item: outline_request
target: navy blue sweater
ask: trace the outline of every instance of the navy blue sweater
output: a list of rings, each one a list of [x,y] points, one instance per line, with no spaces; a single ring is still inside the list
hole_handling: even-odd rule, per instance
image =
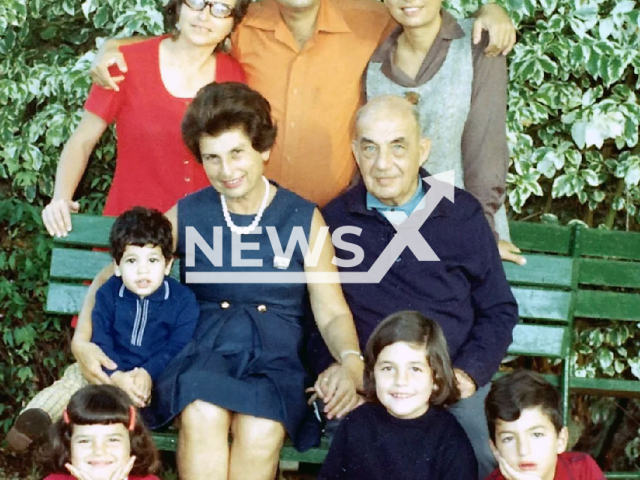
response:
[[[136,367],[144,368],[154,381],[167,365],[183,348],[192,338],[199,315],[199,308],[192,290],[169,277],[165,277],[163,284],[152,294],[145,298],[141,298],[126,288],[119,277],[113,275],[96,293],[95,305],[92,314],[92,342],[97,344],[107,356],[117,363],[119,371],[128,371]]]
[[[344,283],[342,287],[353,315],[362,351],[370,335],[379,322],[387,316],[401,310],[416,310],[438,322],[444,331],[453,365],[471,376],[479,387],[490,381],[512,340],[512,331],[518,319],[517,305],[506,279],[495,240],[478,201],[468,192],[455,188],[454,203],[443,198],[418,231],[441,261],[419,261],[409,248],[405,249],[379,283]],[[340,268],[341,272],[367,272],[392,239],[396,232],[392,224],[376,210],[368,210],[365,203],[366,191],[364,184],[360,184],[328,204],[322,213],[332,232],[342,226],[354,226],[362,229],[360,235],[347,234],[342,237],[344,241],[360,246],[366,255],[360,265],[349,268]],[[321,371],[332,362],[332,357],[317,334],[311,334],[309,360],[317,371]],[[343,259],[353,259],[353,253],[336,247],[336,257]]]
[[[477,462],[471,445],[464,431],[452,414],[441,408],[431,406],[425,414],[415,419],[399,419],[390,415],[382,405],[364,404],[348,414],[340,424],[332,441],[328,455],[317,478],[323,480],[469,480],[477,478]]]

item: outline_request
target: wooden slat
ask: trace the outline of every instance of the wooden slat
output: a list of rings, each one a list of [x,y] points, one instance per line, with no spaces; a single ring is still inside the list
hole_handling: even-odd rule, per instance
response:
[[[558,358],[563,356],[566,349],[568,338],[568,333],[567,328],[553,326],[517,324],[513,332],[513,341],[508,349],[508,353],[512,355],[541,356],[539,357]]]
[[[640,288],[640,263],[632,262],[587,258],[581,258],[579,261],[579,271],[578,280],[579,284],[610,286],[632,288]]]
[[[634,232],[624,232],[600,230],[580,228],[578,235],[578,242],[577,253],[581,256],[616,258],[634,260],[640,260],[640,233]]]
[[[569,227],[527,222],[510,222],[510,232],[513,243],[524,251],[551,253],[566,255],[570,254],[570,249],[572,238],[572,229]]]
[[[72,222],[73,228],[67,237],[54,238],[55,243],[63,245],[76,245],[92,247],[101,247],[108,248],[109,244],[108,242],[110,230],[115,218],[111,217],[88,215],[72,215]]]
[[[304,452],[298,452],[293,446],[289,439],[286,440],[280,452],[280,460],[287,462],[296,462],[316,464],[321,464],[326,457],[330,443],[326,437],[322,437],[321,442],[319,446],[308,450]],[[178,439],[176,430],[166,432],[153,432],[152,436],[157,448],[162,451],[176,451],[177,447]]]
[[[542,375],[545,379],[546,380],[554,386],[557,387],[561,386],[560,385],[560,377],[559,375],[549,374],[542,374]],[[507,371],[499,371],[492,377],[492,381],[497,379],[511,372]]]
[[[78,313],[82,305],[88,286],[75,284],[64,284],[55,282],[51,282],[49,286],[45,311],[49,313],[64,314],[74,315]]]
[[[319,464],[323,462],[326,457],[329,447],[329,442],[327,438],[323,437],[319,446],[308,450],[304,452],[298,452],[287,438],[280,452],[280,459],[284,461],[297,461],[303,463],[308,463]]]
[[[161,451],[176,451],[178,441],[177,432],[152,432],[152,437],[157,449]]]
[[[636,293],[626,293],[584,290],[580,290],[577,294],[577,301],[575,317],[629,321],[636,321],[640,320],[640,295]]]
[[[546,320],[565,323],[569,323],[571,306],[572,295],[571,291],[548,290],[518,287],[513,287],[512,290],[518,304],[520,318],[531,319]]]
[[[111,262],[111,257],[109,253],[100,251],[73,249],[71,248],[53,248],[50,275],[53,280],[70,280],[78,282],[86,281],[90,281],[107,265]],[[170,276],[179,281],[179,260],[175,259],[173,264]]]
[[[604,396],[610,395],[617,397],[640,397],[640,381],[635,380],[613,379],[591,378],[571,377],[570,383],[571,389],[583,393],[593,393]]]
[[[640,480],[640,471],[635,471],[631,472],[605,472],[605,476],[607,480]]]
[[[521,284],[545,286],[552,286],[562,288],[570,288],[572,277],[573,259],[569,257],[535,254],[525,255],[527,262],[524,266],[517,265],[511,262],[503,262],[506,276],[510,284]]]
[[[80,281],[87,280],[91,280],[107,265],[111,262],[111,257],[108,252],[62,248],[54,248],[52,253],[51,266],[51,279],[75,280]]]

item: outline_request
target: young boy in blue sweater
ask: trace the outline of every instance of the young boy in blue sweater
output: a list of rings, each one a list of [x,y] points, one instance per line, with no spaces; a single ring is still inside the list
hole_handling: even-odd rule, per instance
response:
[[[108,371],[114,384],[123,389],[134,400],[149,401],[153,382],[169,362],[191,339],[196,326],[199,310],[195,297],[191,290],[168,276],[173,262],[173,241],[171,224],[160,212],[140,207],[135,207],[120,216],[113,225],[110,237],[111,253],[114,261],[115,273],[97,292],[92,317],[93,328],[92,339],[117,366],[116,370]]]
[[[171,360],[192,338],[199,315],[199,308],[192,290],[168,276],[172,265],[173,240],[171,223],[159,211],[136,206],[121,215],[115,221],[110,234],[110,245],[116,273],[97,291],[95,304],[92,314],[92,339],[117,366],[115,370],[107,371],[113,383],[123,389],[137,405],[148,403],[153,382]],[[70,397],[89,382],[82,377],[78,363],[73,363],[65,372],[63,378],[36,395],[19,416],[6,438],[13,450],[23,450],[53,422],[60,418]]]

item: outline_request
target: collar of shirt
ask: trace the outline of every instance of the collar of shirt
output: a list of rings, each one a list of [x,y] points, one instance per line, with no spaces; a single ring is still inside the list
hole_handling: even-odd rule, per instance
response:
[[[398,26],[375,51],[371,58],[371,62],[382,63],[381,70],[386,76],[402,86],[409,88],[424,84],[433,77],[443,62],[450,45],[450,41],[464,36],[464,32],[454,17],[445,10],[441,10],[442,23],[439,31],[429,51],[425,57],[415,79],[410,78],[394,64],[393,59],[399,38],[403,30],[403,26]]]
[[[418,185],[413,197],[403,204],[398,206],[390,206],[383,203],[367,191],[366,198],[366,206],[368,210],[375,209],[381,212],[396,211],[404,212],[408,217],[414,211],[424,197],[424,192],[423,183],[420,176],[418,179]]]
[[[273,0],[263,0],[256,5],[250,5],[254,8],[251,15],[246,18],[244,22],[245,26],[253,27],[264,30],[270,30],[278,33],[283,29],[289,30],[282,18],[277,3]],[[337,33],[351,32],[351,30],[345,21],[341,12],[334,3],[335,0],[320,0],[320,8],[318,14],[318,19],[316,25],[316,32],[320,31],[324,32]]]
[[[170,293],[170,288],[169,283],[165,277],[161,286],[151,294],[143,298],[150,300],[155,301],[159,301],[168,300]],[[119,289],[118,294],[119,298],[134,298],[140,301],[141,297],[136,294],[132,292],[122,283]]]
[[[363,181],[361,179],[358,184],[344,194],[346,198],[345,208],[348,212],[370,216],[378,216],[382,214],[375,208],[372,210],[367,208],[367,191]],[[431,219],[442,215],[446,215],[447,208],[442,208],[442,204],[447,202],[441,201],[440,203],[429,216]],[[421,167],[419,171],[419,175],[420,179],[431,176],[426,170]],[[425,194],[430,190],[430,185],[426,184],[422,181],[421,183],[423,191]]]

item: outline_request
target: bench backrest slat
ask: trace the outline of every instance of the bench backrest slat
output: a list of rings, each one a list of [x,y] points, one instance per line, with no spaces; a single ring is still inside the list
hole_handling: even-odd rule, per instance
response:
[[[65,284],[51,281],[49,285],[45,310],[50,313],[74,315],[78,313],[81,307],[88,288],[88,286],[80,284]]]
[[[573,236],[571,227],[524,222],[509,222],[510,232],[512,238],[512,242],[524,251],[568,255],[571,253],[571,248]]]
[[[573,259],[570,257],[565,257],[552,255],[532,254],[526,255],[527,262],[523,267],[510,262],[503,262],[506,277],[511,285],[535,285],[570,289],[572,285],[572,279]]]
[[[68,245],[92,247],[105,248],[109,248],[109,238],[110,230],[115,219],[114,217],[108,217],[92,215],[73,215],[73,228],[67,237],[54,238],[56,243],[62,245]]]
[[[585,318],[615,320],[626,321],[638,321],[640,318],[640,295],[636,293],[625,293],[605,291],[585,290],[580,290],[577,295],[577,302],[575,316]]]
[[[580,256],[585,257],[600,257],[626,259],[640,261],[640,235],[636,232],[630,232],[612,231],[593,229],[587,229],[580,227],[578,234],[578,239],[577,246]]]
[[[579,271],[578,282],[582,285],[603,286],[640,289],[640,262],[619,261],[611,259],[581,258],[579,261]]]
[[[544,289],[516,287],[512,287],[512,291],[519,307],[519,315],[521,319],[544,320],[561,323],[569,324],[571,320],[571,312],[572,292]]]
[[[515,328],[513,334],[513,341],[508,350],[508,354],[517,355],[536,356],[552,358],[562,358],[567,350],[568,345],[568,332],[566,328],[553,326],[541,325],[518,324]]]

